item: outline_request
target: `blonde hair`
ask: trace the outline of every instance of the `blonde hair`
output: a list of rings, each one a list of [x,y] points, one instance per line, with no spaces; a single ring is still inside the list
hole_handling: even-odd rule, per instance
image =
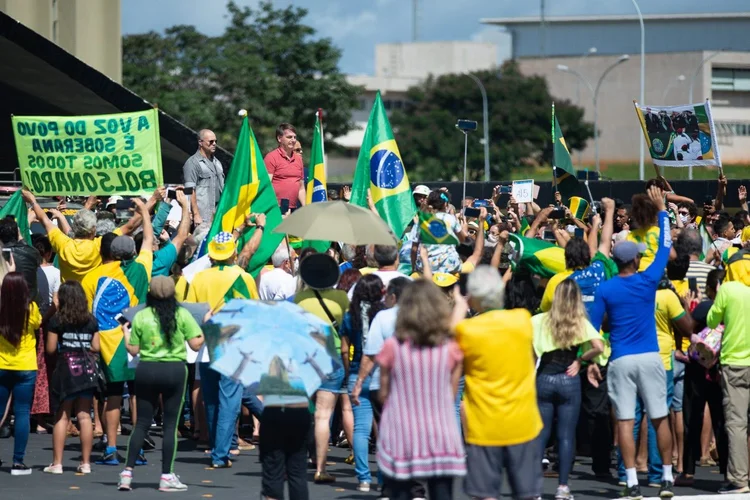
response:
[[[577,344],[577,339],[582,338],[586,327],[587,315],[580,289],[575,281],[567,279],[559,283],[555,290],[550,311],[547,316],[546,320],[556,347],[560,349],[567,349]]]
[[[447,298],[440,288],[431,281],[420,279],[408,285],[404,290],[399,300],[399,309],[397,317],[395,333],[396,337],[400,342],[409,341],[418,346],[436,346],[441,344],[451,337],[450,323],[451,309]]]

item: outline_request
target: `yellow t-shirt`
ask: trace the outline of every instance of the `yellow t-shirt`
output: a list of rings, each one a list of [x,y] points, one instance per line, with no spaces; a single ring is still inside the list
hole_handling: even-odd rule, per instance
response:
[[[469,444],[484,446],[512,446],[530,441],[537,437],[543,426],[537,404],[535,368],[533,352],[533,330],[530,313],[524,309],[489,311],[461,322],[456,327],[456,339],[464,354],[465,393],[464,398],[467,426],[466,440]]]
[[[100,266],[102,261],[101,256],[101,237],[90,239],[73,239],[63,233],[58,227],[48,233],[49,240],[53,249],[59,258],[59,264],[62,282],[70,280],[81,282],[89,272]],[[121,236],[122,231],[118,228],[113,232]]]
[[[234,287],[237,292],[233,296],[254,299],[259,298],[255,282],[251,275],[235,265],[228,266],[218,265],[202,271],[196,274],[189,286],[186,301],[195,303],[200,302],[207,302],[213,312],[224,302],[228,291]],[[244,288],[240,291],[238,287]]]
[[[33,371],[38,369],[37,363],[36,342],[36,334],[41,324],[42,320],[40,312],[36,303],[31,302],[29,306],[29,312],[28,323],[25,331],[22,335],[18,346],[14,347],[4,338],[0,336],[0,370],[23,371]]]
[[[657,340],[659,348],[659,353],[666,370],[672,370],[672,354],[676,347],[672,322],[680,318],[686,314],[684,309],[677,295],[671,290],[665,289],[657,290],[656,297],[656,306],[655,315],[657,335]]]
[[[556,288],[559,284],[573,274],[573,270],[566,270],[556,274],[550,278],[545,288],[540,307],[542,312],[548,312],[551,308],[552,302]]]
[[[633,230],[627,235],[627,240],[637,243],[642,243],[646,245],[646,249],[641,258],[641,262],[638,271],[644,271],[654,260],[659,244],[659,234],[660,232],[658,226],[653,226],[643,229],[641,228]]]
[[[681,280],[671,280],[672,285],[675,287],[677,294],[681,296],[685,296],[689,291],[689,283],[687,279]],[[686,354],[690,344],[690,338],[687,336],[682,336],[682,347],[680,350]]]
[[[338,325],[341,325],[344,315],[349,308],[349,300],[346,292],[341,290],[327,289],[319,292],[323,301]],[[294,297],[294,303],[298,305],[303,309],[313,314],[327,323],[331,324],[330,318],[326,312],[322,307],[313,290],[308,289],[298,292]],[[340,352],[341,343],[338,331],[334,331],[335,348]]]

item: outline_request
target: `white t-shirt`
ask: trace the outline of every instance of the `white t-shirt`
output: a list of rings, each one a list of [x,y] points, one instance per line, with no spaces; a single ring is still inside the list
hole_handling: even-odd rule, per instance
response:
[[[377,313],[369,327],[368,335],[363,346],[363,355],[372,356],[379,354],[386,340],[394,335],[395,331],[398,306],[392,308],[383,310]],[[380,369],[376,364],[372,374],[369,390],[377,390],[380,386]]]
[[[390,281],[396,278],[406,278],[411,281],[412,278],[398,271],[393,271],[391,270],[387,271],[377,270],[370,273],[381,278],[386,290]],[[356,282],[349,290],[347,293],[350,302],[353,298],[353,294],[356,287]]]
[[[295,278],[285,271],[279,268],[276,268],[261,275],[258,290],[260,300],[284,300],[296,294],[297,283]]]
[[[50,304],[52,304],[54,295],[58,292],[61,282],[61,277],[60,270],[52,265],[48,265],[46,266],[42,266],[42,270],[44,273],[47,279],[49,290],[49,296]]]

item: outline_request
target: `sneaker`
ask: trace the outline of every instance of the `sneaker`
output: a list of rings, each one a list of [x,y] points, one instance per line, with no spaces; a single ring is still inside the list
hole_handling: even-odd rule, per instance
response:
[[[345,460],[344,462],[349,465],[353,465],[355,461],[354,459],[354,455],[353,454],[349,454],[349,455]]]
[[[672,481],[663,480],[660,486],[659,493],[659,498],[670,498],[674,496],[673,487],[674,485]]]
[[[123,491],[131,491],[132,489],[131,485],[132,481],[132,474],[121,473],[119,476],[118,490]]]
[[[90,474],[91,472],[91,465],[87,463],[81,463],[77,468],[77,472],[83,474]]]
[[[717,491],[721,494],[735,494],[746,493],[750,492],[750,488],[747,486],[739,486],[731,483],[727,483]]]
[[[641,493],[640,488],[637,484],[633,486],[629,487],[626,486],[621,493],[620,497],[632,500],[641,500],[643,497]]]
[[[138,466],[143,466],[148,464],[147,460],[144,454],[143,450],[140,450],[136,458],[135,465]]]
[[[211,465],[212,469],[224,469],[231,468],[232,466],[232,461],[228,459],[226,463],[214,463]]]
[[[370,490],[370,483],[368,482],[360,482],[357,488],[357,491],[362,492],[369,492]]]
[[[151,437],[147,435],[144,440],[143,447],[143,449],[147,451],[153,450],[157,447],[154,441]]]
[[[21,463],[13,463],[11,471],[11,475],[16,476],[29,475],[32,473],[32,469],[28,468],[25,464]]]
[[[171,474],[167,479],[163,475],[160,480],[159,487],[159,491],[166,492],[176,492],[187,491],[188,486],[182,483],[177,475]]]
[[[647,484],[648,487],[655,488],[659,488],[661,487],[661,483],[659,482],[652,481]]]
[[[120,457],[117,451],[116,447],[112,447],[108,446],[101,460],[97,461],[96,464],[99,465],[118,466],[120,463]]]
[[[317,484],[323,484],[332,483],[336,481],[335,477],[330,474],[326,472],[319,472],[315,474],[314,478],[314,482]]]
[[[573,500],[574,496],[571,493],[569,486],[564,486],[560,485],[562,486],[558,486],[555,495],[555,500]]]
[[[54,474],[63,474],[63,469],[62,464],[51,464],[43,469],[44,474],[45,473]]]

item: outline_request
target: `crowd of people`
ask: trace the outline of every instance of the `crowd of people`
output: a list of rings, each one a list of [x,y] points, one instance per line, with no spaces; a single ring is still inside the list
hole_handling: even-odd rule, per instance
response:
[[[260,447],[263,498],[282,500],[286,481],[290,499],[308,499],[307,472],[311,467],[315,484],[337,481],[326,468],[328,447],[339,442],[349,446],[360,493],[377,489],[381,499],[452,499],[455,479],[462,476],[464,493],[478,499],[499,499],[505,474],[514,499],[539,499],[544,476],[558,477],[556,500],[573,499],[571,476],[577,454],[589,454],[597,480],[621,482],[624,498],[641,499],[638,472],[645,472],[661,498],[672,497],[674,485],[692,485],[696,464],[718,463],[724,479],[720,492],[747,493],[748,489],[748,411],[750,395],[750,225],[745,187],[738,194],[741,210],[731,215],[725,209],[726,179],[720,179],[718,196],[705,200],[701,214],[694,201],[676,194],[662,176],[654,179],[628,203],[604,197],[588,215],[570,212],[558,192],[548,207],[502,199],[500,188],[489,201],[467,198],[454,205],[448,190],[416,186],[412,194],[419,210],[434,215],[459,244],[424,243],[418,216],[396,245],[356,245],[333,242],[325,253],[284,240],[256,278],[246,268],[264,235],[266,215],[251,213],[233,233],[219,232],[206,245],[211,267],[188,277],[183,274],[207,234],[224,186],[223,166],[215,157],[216,135],[203,129],[198,136],[198,151],[184,165],[184,185],[169,190],[159,187],[148,200],[133,198],[133,210],[123,221],[111,209],[118,200],[90,198],[70,220],[58,209],[44,211],[30,191],[23,191],[31,222],[43,228],[27,246],[14,218],[0,220],[0,271],[0,407],[6,427],[13,421],[12,475],[31,474],[24,455],[32,426],[52,433],[52,458],[44,473],[64,474],[63,450],[68,436],[80,435],[79,474],[120,466],[118,488],[130,491],[137,466],[147,463],[146,452],[158,446],[149,434],[157,417],[163,429],[161,491],[184,491],[188,488],[175,474],[178,434],[205,447],[207,465],[215,469],[231,468],[239,452]],[[181,303],[204,303],[215,313],[238,285],[246,299],[288,300],[331,324],[342,366],[327,376],[312,398],[257,393],[211,368],[212,356],[199,323]],[[279,147],[265,157],[279,203],[290,210],[306,203],[302,151],[293,126],[282,123],[277,132]],[[526,268],[515,238],[555,240],[548,245],[564,255],[564,271]],[[239,433],[243,412],[253,424],[252,436]],[[119,455],[118,438],[129,431],[126,457]],[[328,196],[348,201],[352,190],[345,188]],[[253,237],[239,249],[237,240],[250,229]],[[375,451],[377,477],[368,461]],[[123,314],[140,304],[132,318]]]

